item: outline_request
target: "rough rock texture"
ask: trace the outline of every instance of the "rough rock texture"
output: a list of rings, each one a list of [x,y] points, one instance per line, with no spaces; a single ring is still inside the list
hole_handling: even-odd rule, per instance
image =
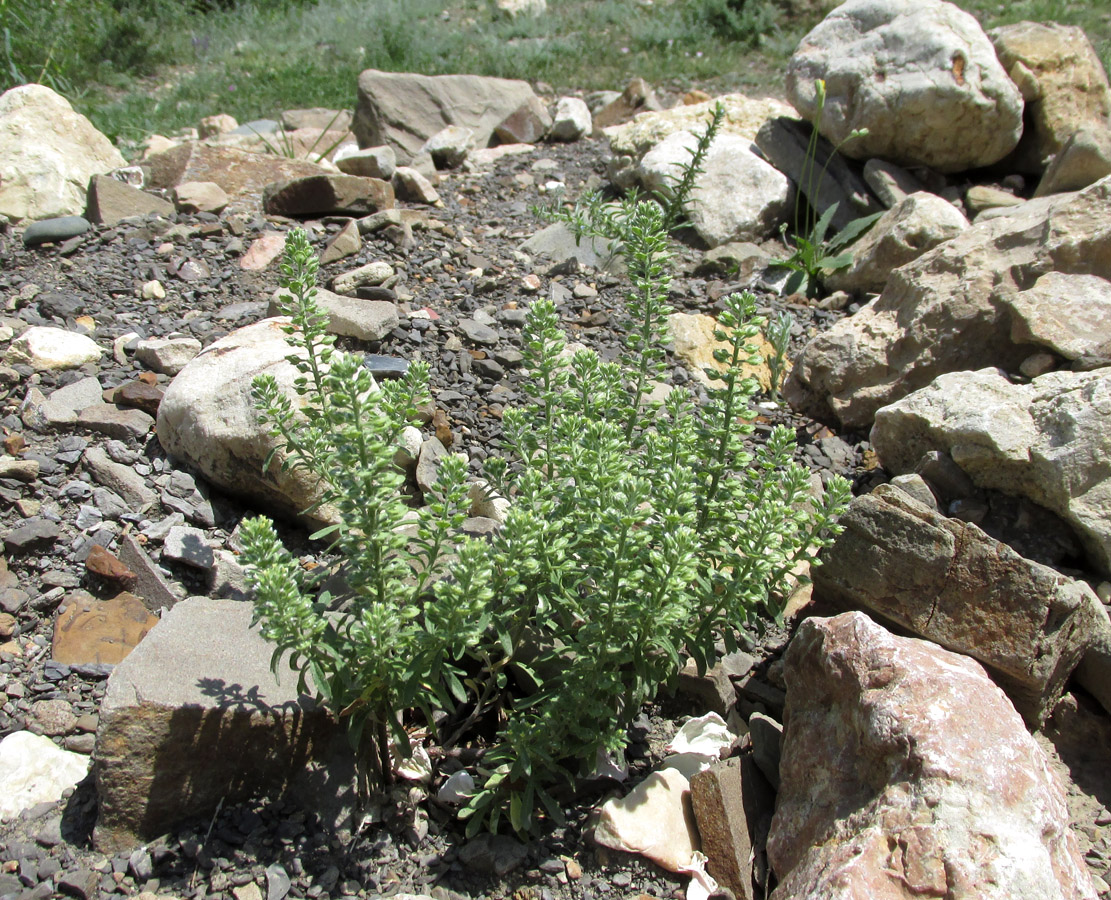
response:
[[[701,133],[709,120],[715,104],[720,102],[726,110],[719,135],[732,134],[753,141],[761,126],[769,119],[782,116],[795,117],[791,106],[772,98],[750,98],[740,94],[727,94],[709,101],[657,111],[642,112],[630,122],[605,129],[612,150],[615,154],[631,156],[638,159],[667,137],[681,131]]]
[[[318,288],[315,300],[323,313],[328,316],[328,332],[336,335],[353,337],[361,341],[379,341],[399,325],[397,304],[387,301],[366,300],[342,295]],[[289,294],[279,290],[271,298],[268,314],[272,316],[280,315],[283,294],[287,299]]]
[[[790,209],[791,185],[788,178],[752,151],[750,140],[730,135],[720,135],[713,143],[705,159],[703,172],[698,176],[684,209],[696,232],[710,248],[733,241],[766,238],[787,216]],[[689,162],[698,138],[690,132],[677,132],[662,141],[644,156],[639,169],[641,182],[648,190],[665,194],[671,191],[682,176],[682,164]]]
[[[529,85],[522,81],[467,75],[431,76],[383,72],[371,69],[360,74],[358,81],[358,100],[352,129],[361,148],[388,145],[394,149],[399,163],[406,164],[418,153],[426,140],[448,125],[461,125],[474,130],[476,147],[487,146],[496,127],[519,107],[537,98]]]
[[[813,570],[814,597],[843,609],[863,609],[890,624],[981,661],[1009,696],[1020,714],[1035,727],[1040,726],[1060,696],[1065,683],[1090,642],[1098,600],[1087,586],[1026,558],[985,534],[976,525],[939,515],[894,486],[880,485],[872,493],[855,498],[841,520],[845,530],[822,556],[823,564]]]
[[[25,363],[38,371],[48,371],[77,368],[87,363],[97,362],[104,351],[88,336],[49,326],[33,326],[25,331],[9,345],[5,358],[9,364]]]
[[[1098,54],[1081,27],[1049,23],[1044,24],[1026,21],[993,29],[989,34],[1001,63],[1019,89],[1025,102],[1024,129],[1020,143],[1006,163],[1011,170],[1032,174],[1041,173],[1052,156],[1058,153],[1073,134],[1082,127],[1105,133],[1111,126],[1111,87]]]
[[[1091,642],[1075,673],[1075,681],[1096,698],[1106,711],[1111,712],[1111,623],[1106,608],[1100,606],[1096,613],[1096,621]]]
[[[160,442],[169,454],[185,459],[213,484],[289,515],[298,514],[318,499],[317,482],[305,472],[281,472],[281,452],[264,474],[261,468],[276,442],[258,422],[250,391],[253,378],[269,372],[295,397],[292,386],[297,370],[285,360],[291,351],[281,327],[288,321],[288,317],[266,319],[237,330],[207,347],[184,368],[169,385],[159,408],[157,427]]]
[[[892,273],[881,296],[812,341],[801,352],[783,391],[793,407],[823,421],[836,421],[847,427],[867,427],[878,410],[947,372],[993,365],[1013,372],[1030,353],[1030,345],[1018,345],[1011,339],[1006,300],[1031,286],[1048,271],[1095,275],[1111,279],[1111,176],[1080,192],[1030,201],[1000,217],[976,223],[961,234]]]
[[[89,766],[89,757],[58,748],[49,738],[26,731],[17,731],[6,736],[0,743],[0,809],[0,822],[16,817],[21,811],[42,803],[58,802],[65,790],[74,786],[86,776]]]
[[[394,206],[394,192],[390,182],[379,179],[339,174],[321,174],[268,184],[264,189],[263,208],[269,214],[293,217],[338,213],[363,216]]]
[[[942,172],[958,172],[999,161],[1014,148],[1022,132],[1022,96],[1000,64],[991,43],[973,16],[942,0],[850,0],[833,11],[801,41],[789,63],[786,88],[789,101],[811,122],[818,116],[817,80],[824,79],[827,93],[819,130],[834,144],[839,144],[857,129],[868,128],[868,135],[848,142],[841,151],[855,159],[879,157],[901,165],[926,165]]]
[[[176,605],[111,675],[100,711],[95,755],[99,813],[94,839],[102,852],[116,851],[162,833],[182,819],[211,813],[221,801],[230,802],[262,792],[272,797],[289,796],[308,807],[335,815],[350,798],[352,766],[343,731],[310,698],[296,694],[297,675],[285,667],[279,682],[269,667],[273,647],[251,627],[252,605],[241,602],[194,597]],[[331,767],[314,766],[312,761],[328,757]]]
[[[231,198],[231,202],[260,198],[265,186],[270,183],[324,173],[322,166],[303,160],[296,160],[267,154],[251,153],[231,147],[190,142],[147,157],[142,164],[147,174],[146,185],[152,189],[165,189],[191,182],[214,182]]]
[[[1082,127],[1069,137],[1059,152],[1053,157],[1035,191],[1035,198],[1063,192],[1080,190],[1111,174],[1111,129]]]
[[[126,160],[104,135],[95,129],[86,117],[74,111],[69,102],[46,86],[30,83],[0,94],[0,213],[15,221],[81,214],[85,208],[89,178],[127,165]]]
[[[919,192],[909,196],[890,209],[858,240],[851,245],[852,261],[848,267],[823,278],[823,284],[830,290],[879,293],[884,289],[891,271],[914,260],[937,245],[956,236],[969,227],[969,221],[951,203],[931,193]]]
[[[1055,513],[1074,528],[1088,555],[1089,562],[1105,574],[1111,574],[1111,427],[1111,368],[1087,372],[1053,372],[1034,379],[1030,384],[1013,384],[993,369],[949,374],[878,412],[871,439],[884,468],[895,474],[910,472],[927,451],[946,451],[977,486],[1025,496]]]
[[[76,591],[67,596],[56,619],[52,644],[52,657],[58,662],[68,664],[116,664],[122,661],[158,622],[158,618],[151,613],[139,597],[124,591],[109,600],[98,600],[84,591]]]
[[[726,371],[729,366],[714,359],[713,354],[715,350],[730,347],[726,342],[717,341],[715,331],[720,329],[715,318],[707,315],[680,313],[676,312],[668,316],[667,324],[669,337],[673,344],[675,355],[684,362],[698,381],[708,387],[720,384],[711,380],[703,369],[710,368],[722,372]],[[765,359],[775,351],[763,336],[758,336],[751,341],[757,346],[760,363],[754,366],[746,362],[741,365],[742,377],[755,376],[765,391],[770,387],[771,375]]]
[[[1082,370],[1111,365],[1111,281],[1098,276],[1049,272],[1039,278],[1032,287],[1013,296],[1006,301],[1011,313],[1011,337],[1017,343],[1029,343],[1045,347],[1074,364],[1072,368]]]
[[[106,175],[94,175],[90,180],[88,188],[86,217],[92,222],[114,225],[124,218],[152,214],[167,217],[174,212],[174,205],[163,199]]]
[[[774,900],[951,897],[991,900],[1096,898],[1069,822],[1064,791],[1048,761],[1003,693],[989,680],[978,663],[920,640],[895,637],[857,611],[830,618],[803,621],[785,656],[788,715],[781,766],[782,784],[768,842],[769,859],[780,880]]]

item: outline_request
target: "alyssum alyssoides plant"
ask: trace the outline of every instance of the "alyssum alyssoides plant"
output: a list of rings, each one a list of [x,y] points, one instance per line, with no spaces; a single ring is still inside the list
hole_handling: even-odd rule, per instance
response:
[[[525,324],[526,405],[504,413],[504,438],[511,454],[487,463],[489,482],[512,502],[503,527],[488,541],[456,538],[465,509],[464,463],[446,456],[430,503],[419,512],[415,539],[401,533],[406,509],[396,492],[402,478],[391,463],[400,431],[427,388],[427,367],[412,362],[407,380],[375,389],[358,360],[331,348],[311,291],[315,265],[303,234],[290,237],[284,269],[293,318],[290,334],[305,412],[300,415],[270,379],[255,384],[259,409],[288,450],[288,464],[308,466],[324,483],[324,500],[340,509],[342,521],[330,534],[349,571],[347,597],[320,595],[262,518],[244,524],[245,551],[263,631],[295,664],[336,714],[350,722],[354,746],[376,745],[377,773],[388,779],[390,734],[405,748],[406,715],[419,714],[445,745],[479,734],[484,743],[477,789],[463,811],[469,833],[507,821],[519,832],[534,827],[538,808],[560,819],[559,796],[595,767],[601,754],[621,752],[628,723],[691,655],[702,669],[716,661],[716,644],[735,648],[737,629],[758,612],[777,616],[790,569],[830,541],[849,494],[847,482],[833,478],[823,498],[811,496],[806,471],[792,460],[793,435],[777,427],[764,443],[745,447],[755,380],[741,376],[757,326],[752,295],[733,295],[721,317],[718,384],[700,406],[686,390],[674,389],[663,404],[647,400],[653,382],[662,376],[669,257],[665,213],[658,203],[633,199],[612,215],[621,226],[632,285],[625,358],[608,364],[586,349],[568,355],[556,308],[547,300],[534,300]]]

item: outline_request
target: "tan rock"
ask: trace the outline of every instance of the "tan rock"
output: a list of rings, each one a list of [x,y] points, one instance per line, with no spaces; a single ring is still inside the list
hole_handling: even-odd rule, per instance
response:
[[[124,592],[109,600],[101,601],[82,591],[75,591],[66,596],[55,622],[52,649],[52,656],[57,662],[71,664],[120,663],[159,621],[137,596]]]
[[[309,176],[268,184],[264,190],[263,207],[268,214],[293,217],[337,213],[363,216],[394,206],[394,193],[391,183],[378,179],[338,174],[322,174]]]
[[[174,203],[178,211],[189,213],[204,212],[219,213],[228,205],[229,199],[225,191],[217,184],[213,182],[188,182],[177,185],[173,190]]]
[[[124,218],[154,214],[166,217],[174,212],[174,206],[166,200],[105,175],[95,175],[90,179],[87,196],[87,211],[86,216],[90,221],[110,225],[115,225]]]
[[[707,386],[720,386],[721,382],[712,381],[704,371],[707,367],[723,373],[729,367],[725,364],[717,362],[712,356],[715,349],[730,347],[728,343],[716,340],[714,333],[718,328],[717,322],[713,317],[701,314],[675,313],[668,317],[668,327],[676,355],[684,362],[699,381]],[[758,366],[742,365],[742,377],[755,376],[764,390],[770,389],[771,375],[766,363],[766,356],[774,351],[770,343],[759,334],[753,341],[762,360]]]
[[[989,34],[1000,61],[1024,97],[1026,127],[1019,145],[1007,162],[1010,168],[1028,174],[1042,173],[1051,157],[1058,153],[1073,134],[1083,127],[1105,132],[1111,127],[1111,87],[1098,54],[1081,27],[1025,21],[993,29]]]
[[[785,656],[788,713],[781,764],[782,784],[768,840],[768,858],[778,877],[777,900],[874,898],[975,897],[981,900],[1095,900],[1096,896],[1069,821],[1064,789],[1013,707],[976,662],[919,640],[896,637],[855,611],[827,619],[808,619],[801,624]]]
[[[651,774],[623,798],[608,801],[603,805],[594,836],[595,842],[611,849],[640,854],[673,873],[690,864],[693,852],[699,849],[698,832],[690,802],[689,781],[678,770],[669,768]]]
[[[241,259],[239,264],[242,269],[254,271],[260,271],[266,268],[279,256],[283,253],[285,245],[285,234],[277,232],[267,232],[252,242],[247,251]]]
[[[227,133],[235,130],[239,124],[235,118],[228,114],[217,114],[202,118],[198,124],[197,131],[199,138],[203,139]]]

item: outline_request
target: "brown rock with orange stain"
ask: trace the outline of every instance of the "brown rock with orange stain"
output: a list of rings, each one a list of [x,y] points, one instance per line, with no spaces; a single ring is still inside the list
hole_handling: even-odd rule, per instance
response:
[[[130,588],[134,586],[137,580],[137,575],[108,550],[99,544],[92,546],[86,561],[86,568],[89,573],[124,588]]]
[[[159,621],[134,594],[122,592],[110,600],[100,601],[83,591],[73,591],[66,599],[55,621],[52,656],[55,661],[66,664],[116,664],[122,661]]]

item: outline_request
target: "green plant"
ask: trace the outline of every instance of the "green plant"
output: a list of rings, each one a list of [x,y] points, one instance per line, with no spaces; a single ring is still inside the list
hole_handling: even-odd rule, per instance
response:
[[[784,292],[791,294],[801,290],[808,296],[813,296],[819,288],[823,275],[849,266],[852,262],[852,252],[843,249],[864,233],[883,213],[877,213],[852,220],[832,238],[827,239],[828,231],[839,206],[835,201],[817,217],[813,206],[802,198],[803,193],[816,202],[829,165],[835,155],[845,143],[867,135],[867,129],[858,129],[852,132],[827,154],[820,171],[815,178],[820,141],[820,126],[826,99],[825,80],[816,81],[816,114],[811,129],[801,177],[802,186],[797,190],[792,235],[788,236],[786,222],[781,227],[781,234],[787,248],[792,251],[789,257],[771,260],[772,264],[792,271],[785,284]]]
[[[337,120],[345,110],[337,110],[325,127],[303,153],[299,152],[294,139],[282,124],[276,132],[278,144],[271,143],[265,135],[252,127],[251,131],[260,139],[270,153],[290,159],[302,158],[312,160],[318,146]],[[335,140],[316,156],[317,160],[327,158],[345,139],[347,133],[341,133],[340,137]]]
[[[271,378],[255,382],[259,408],[288,453],[284,465],[305,466],[323,479],[323,502],[338,508],[340,523],[324,531],[346,563],[348,590],[337,607],[297,566],[265,519],[244,523],[244,550],[264,634],[292,655],[304,688],[310,680],[333,711],[350,720],[355,746],[377,746],[377,773],[387,779],[389,734],[405,748],[403,710],[416,706],[446,745],[481,727],[494,743],[481,757],[479,789],[462,813],[471,833],[504,821],[520,832],[534,826],[536,806],[559,818],[559,791],[593,768],[599,753],[621,750],[627,724],[690,655],[703,670],[716,660],[718,642],[735,649],[737,629],[761,610],[778,616],[791,570],[830,540],[849,493],[847,481],[834,478],[823,498],[811,496],[806,470],[792,461],[793,433],[777,427],[763,444],[748,441],[755,380],[742,376],[742,363],[752,361],[758,324],[752,295],[733,294],[720,318],[718,361],[726,366],[704,405],[679,388],[662,403],[647,401],[648,389],[663,373],[669,262],[665,212],[654,200],[626,199],[608,223],[620,230],[632,285],[625,353],[620,362],[604,362],[588,350],[567,356],[557,310],[547,299],[533,301],[525,325],[526,405],[504,412],[504,440],[511,454],[488,459],[485,472],[491,488],[511,501],[503,526],[488,542],[455,539],[463,510],[465,464],[457,457],[445,457],[433,501],[419,512],[412,540],[401,533],[407,509],[395,492],[401,478],[391,462],[402,422],[423,393],[427,369],[413,362],[407,382],[375,390],[358,361],[331,348],[312,295],[315,261],[303,235],[292,234],[284,271],[292,298],[290,336],[304,410],[301,414]]]
[[[772,353],[767,355],[767,361],[770,372],[770,396],[773,401],[778,401],[783,378],[786,370],[787,355],[794,318],[790,312],[782,311],[766,326],[765,335],[772,348]]]

